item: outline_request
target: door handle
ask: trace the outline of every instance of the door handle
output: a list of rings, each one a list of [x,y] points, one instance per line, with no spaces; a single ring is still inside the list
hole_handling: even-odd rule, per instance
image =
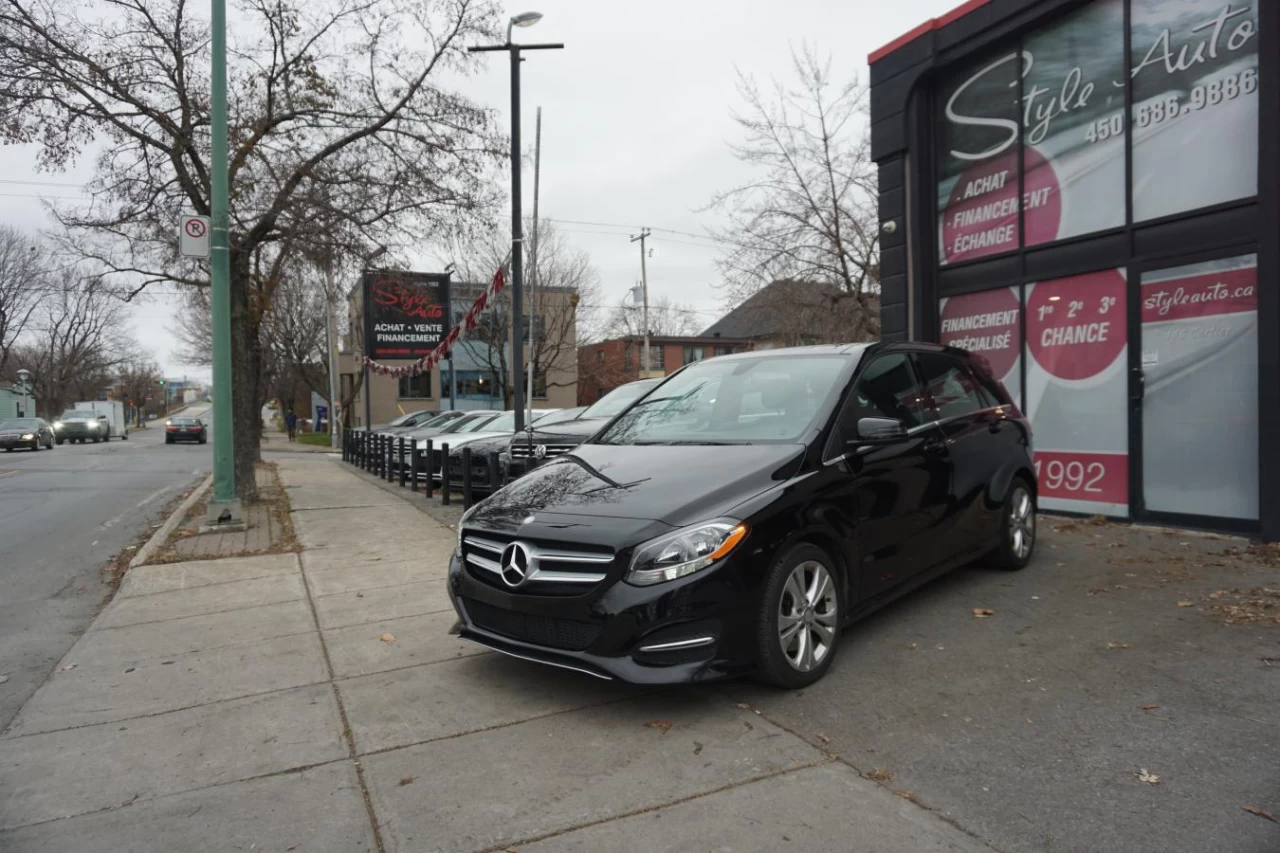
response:
[[[1145,374],[1141,367],[1133,368],[1134,380],[1131,386],[1131,401],[1136,402],[1141,402],[1145,396]]]
[[[941,440],[935,438],[926,441],[923,447],[924,452],[931,455],[938,455],[944,452],[945,446]]]

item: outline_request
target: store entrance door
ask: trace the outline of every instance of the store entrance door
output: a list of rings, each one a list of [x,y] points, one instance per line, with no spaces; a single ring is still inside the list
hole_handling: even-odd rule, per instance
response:
[[[1140,270],[1138,305],[1133,314],[1139,326],[1133,393],[1141,445],[1136,466],[1141,499],[1139,515],[1154,519],[1247,530],[1256,525],[1259,513],[1258,458],[1258,396],[1257,255],[1251,254],[1198,263]]]

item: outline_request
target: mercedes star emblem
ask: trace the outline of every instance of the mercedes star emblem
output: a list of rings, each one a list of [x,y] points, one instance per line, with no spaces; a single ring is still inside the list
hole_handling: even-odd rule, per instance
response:
[[[534,447],[534,456],[539,459],[545,459],[547,452],[546,445],[540,444]]]
[[[528,548],[520,542],[513,542],[504,549],[501,556],[501,576],[507,585],[514,588],[520,586],[526,579],[529,573],[531,560]]]

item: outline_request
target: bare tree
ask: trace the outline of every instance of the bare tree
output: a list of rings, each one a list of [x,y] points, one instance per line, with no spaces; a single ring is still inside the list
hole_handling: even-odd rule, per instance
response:
[[[126,329],[124,306],[98,276],[80,277],[73,268],[58,274],[42,292],[40,302],[22,342],[15,346],[8,370],[21,366],[32,372],[32,383],[41,410],[52,417],[75,401],[96,399],[113,383],[117,368],[138,346]]]
[[[144,425],[144,412],[146,405],[155,397],[164,395],[159,384],[163,377],[160,366],[150,354],[143,352],[137,352],[126,357],[118,368],[117,383],[135,412],[136,425],[140,427]]]
[[[571,246],[553,223],[544,220],[538,224],[539,240],[535,259],[532,245],[527,255],[525,281],[532,284],[535,331],[527,359],[535,366],[536,376],[545,376],[546,387],[577,387],[577,350],[580,330],[593,327],[598,306],[599,276],[587,254]],[[457,350],[496,378],[506,407],[512,404],[515,378],[510,374],[509,355],[514,330],[511,321],[510,290],[504,290],[495,305],[486,311],[482,326],[460,340]],[[509,245],[504,234],[493,232],[484,240],[468,245],[454,262],[462,278],[474,282],[488,282],[497,268],[506,260]],[[476,294],[457,287],[454,303],[468,309]],[[526,223],[526,233],[532,233],[531,223]],[[525,309],[530,307],[526,294]]]
[[[237,479],[243,497],[252,497],[261,436],[260,407],[266,396],[260,327],[291,258],[310,242],[353,254],[375,245],[418,246],[425,239],[464,232],[486,217],[496,184],[488,178],[502,151],[491,114],[439,82],[464,75],[477,62],[464,48],[496,34],[497,6],[489,0],[243,0],[229,39],[232,366]],[[176,257],[174,226],[182,212],[209,213],[209,31],[184,0],[0,0],[0,139],[40,145],[42,167],[64,169],[96,139],[107,143],[97,160],[89,204],[56,208],[64,248],[100,262],[112,282],[132,296],[157,281],[206,286],[203,265]]]
[[[28,327],[47,285],[46,277],[47,255],[42,249],[40,243],[11,226],[0,226],[0,375],[4,374],[9,361],[12,348]]]
[[[706,324],[699,317],[690,306],[672,302],[669,297],[663,296],[651,301],[648,310],[648,326],[650,335],[673,337],[696,336]],[[641,307],[623,300],[613,309],[605,326],[606,339],[644,335],[643,311]]]
[[[857,303],[856,324],[846,336],[855,340],[879,334],[878,303],[879,265],[876,169],[871,159],[867,118],[868,90],[856,77],[842,84],[832,80],[829,59],[819,59],[810,47],[792,55],[794,83],[775,81],[765,91],[748,75],[738,72],[738,90],[746,108],[733,116],[745,136],[743,142],[732,147],[736,158],[757,173],[751,180],[715,196],[708,208],[724,212],[730,224],[715,233],[728,246],[719,262],[730,301],[737,305],[774,280],[812,281],[829,286],[840,297]]]

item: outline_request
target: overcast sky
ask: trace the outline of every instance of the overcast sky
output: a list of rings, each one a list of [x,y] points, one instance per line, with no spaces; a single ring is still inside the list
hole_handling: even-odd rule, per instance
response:
[[[648,269],[651,300],[664,296],[694,306],[702,325],[710,325],[725,310],[714,263],[718,251],[712,241],[658,231],[665,228],[699,235],[716,222],[714,214],[699,213],[714,193],[748,177],[727,146],[739,137],[729,114],[739,106],[734,86],[736,66],[763,81],[789,73],[790,49],[807,41],[832,58],[837,78],[867,74],[866,55],[917,25],[954,7],[958,0],[912,0],[906,3],[859,0],[656,0],[623,3],[582,0],[529,0],[530,5],[509,6],[509,14],[535,9],[546,16],[536,27],[516,31],[518,42],[565,42],[566,50],[529,53],[522,75],[525,141],[532,147],[536,107],[543,107],[541,215],[555,220],[573,244],[589,253],[601,275],[605,303],[616,303],[640,277],[639,250],[627,238],[641,226],[654,228]],[[37,195],[75,197],[75,185],[87,179],[89,163],[63,174],[35,173],[33,151],[11,146],[0,157],[0,221],[33,230],[48,221]],[[137,335],[171,376],[207,376],[206,370],[180,364],[172,354],[172,301],[160,295],[130,310]],[[486,69],[467,82],[466,94],[499,110],[503,122],[509,122],[509,65],[505,54],[491,54]],[[525,206],[532,207],[532,170],[525,176]],[[72,186],[32,185],[25,181],[57,182]]]

